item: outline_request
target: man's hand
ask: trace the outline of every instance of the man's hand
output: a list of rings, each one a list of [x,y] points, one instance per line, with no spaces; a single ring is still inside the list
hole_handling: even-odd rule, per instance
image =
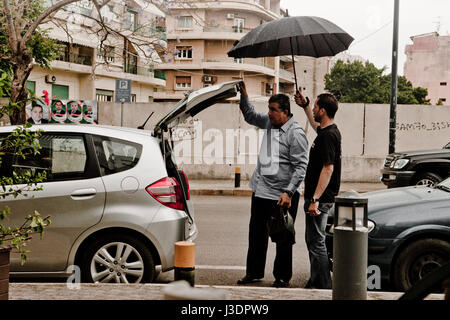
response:
[[[305,100],[305,97],[300,93],[302,92],[296,91],[298,92],[294,95],[294,99],[297,104],[298,105],[304,109],[305,108],[309,105],[310,101],[308,97],[307,96]]]
[[[278,200],[277,205],[287,208],[290,208],[291,204],[291,199],[287,193],[283,193]]]
[[[241,97],[246,98],[248,98],[248,94],[247,93],[245,84],[242,80],[239,84],[239,90],[241,94]]]
[[[318,216],[322,213],[318,210],[319,204],[316,200],[316,202],[311,202],[308,208],[308,214],[311,216]]]

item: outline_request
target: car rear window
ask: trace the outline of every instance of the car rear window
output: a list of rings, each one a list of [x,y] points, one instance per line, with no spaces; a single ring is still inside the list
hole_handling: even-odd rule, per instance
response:
[[[116,173],[131,169],[137,164],[141,156],[143,146],[137,143],[125,140],[103,136],[93,135],[94,143],[96,152],[99,162],[101,174],[102,176]]]

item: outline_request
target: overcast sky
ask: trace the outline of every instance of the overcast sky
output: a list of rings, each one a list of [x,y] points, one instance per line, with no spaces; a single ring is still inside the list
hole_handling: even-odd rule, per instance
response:
[[[394,0],[300,0],[281,0],[281,8],[288,9],[290,17],[303,15],[312,16],[318,16],[329,20],[336,24],[355,38],[348,51],[349,54],[359,55],[373,63],[380,68],[386,65],[390,73],[392,61],[392,44],[393,28]],[[403,66],[407,56],[404,54],[405,44],[411,44],[410,36],[427,33],[439,30],[440,35],[450,35],[450,0],[400,0],[399,37],[399,64],[398,70],[399,74],[403,74]]]

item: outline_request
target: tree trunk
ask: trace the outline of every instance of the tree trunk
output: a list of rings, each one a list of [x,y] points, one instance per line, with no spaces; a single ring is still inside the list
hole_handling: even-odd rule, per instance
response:
[[[27,102],[28,98],[28,94],[26,88],[26,82],[33,68],[33,60],[31,51],[26,47],[21,50],[19,49],[20,54],[15,54],[11,62],[13,73],[11,84],[11,93],[10,97],[13,104],[16,104],[16,107],[13,106],[13,111],[11,116],[10,114],[10,121],[12,125],[20,125],[26,123],[26,113],[25,109]]]

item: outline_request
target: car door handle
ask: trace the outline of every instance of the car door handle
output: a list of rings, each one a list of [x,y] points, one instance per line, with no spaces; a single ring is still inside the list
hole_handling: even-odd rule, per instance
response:
[[[96,189],[94,188],[88,188],[86,189],[79,189],[72,192],[71,195],[72,199],[77,200],[84,200],[93,198],[96,194]]]

